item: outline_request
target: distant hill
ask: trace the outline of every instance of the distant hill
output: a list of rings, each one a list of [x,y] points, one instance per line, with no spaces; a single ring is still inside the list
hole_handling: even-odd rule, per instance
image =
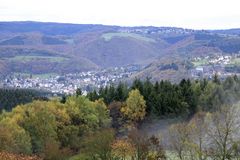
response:
[[[214,33],[221,34],[234,35],[238,35],[239,37],[240,33],[240,29],[229,29],[225,30],[216,30],[210,31]]]
[[[48,23],[36,22],[27,21],[23,22],[0,22],[0,28],[1,32],[20,33],[37,32],[48,35],[72,35],[77,33],[92,32],[103,30],[119,28],[120,27],[110,26],[98,25],[86,24],[82,24],[80,25],[76,24],[56,23]]]
[[[156,59],[160,59],[158,63],[166,62],[171,59],[174,60],[176,55],[179,57],[179,61],[183,61],[189,57],[219,53],[224,54],[238,53],[240,50],[240,40],[239,33],[240,29],[224,30],[213,30],[207,31],[186,29],[170,27],[130,27],[110,26],[87,24],[74,24],[52,23],[30,22],[0,22],[0,73],[29,73],[35,74],[56,73],[67,73],[83,71],[109,67],[123,66],[131,64],[140,64],[144,65],[156,63]]]
[[[175,83],[180,81],[178,80],[190,78],[188,72],[188,68],[191,66],[185,61],[184,63],[181,58],[177,57],[173,58],[174,57],[163,57],[165,58],[161,58],[154,61],[148,65],[141,71],[137,73],[132,75],[129,80],[130,81],[131,81],[137,78],[138,79],[143,79],[150,78],[151,82],[152,81],[169,80]]]

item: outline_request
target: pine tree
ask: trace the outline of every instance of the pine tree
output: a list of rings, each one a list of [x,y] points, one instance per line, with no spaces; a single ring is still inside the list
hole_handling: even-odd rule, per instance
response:
[[[213,78],[213,82],[216,84],[220,85],[221,83],[219,78],[217,74],[215,73]]]
[[[76,92],[76,96],[81,96],[83,93],[81,89],[82,88],[77,88]]]

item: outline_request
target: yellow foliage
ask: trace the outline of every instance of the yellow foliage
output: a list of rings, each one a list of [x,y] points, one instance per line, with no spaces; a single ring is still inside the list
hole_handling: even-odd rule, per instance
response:
[[[126,102],[126,106],[125,104],[121,109],[121,112],[128,118],[134,122],[141,120],[143,120],[146,114],[146,103],[143,97],[137,89],[133,90],[129,93],[129,96]]]
[[[132,144],[128,141],[124,139],[118,139],[120,140],[116,140],[112,145],[112,150],[113,156],[117,158],[126,159],[128,157],[133,157],[136,151],[136,150],[133,144]]]

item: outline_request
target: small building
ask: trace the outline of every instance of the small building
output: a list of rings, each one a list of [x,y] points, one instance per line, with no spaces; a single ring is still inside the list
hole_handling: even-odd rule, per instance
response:
[[[199,66],[200,67],[196,67],[196,71],[203,72],[203,67]]]

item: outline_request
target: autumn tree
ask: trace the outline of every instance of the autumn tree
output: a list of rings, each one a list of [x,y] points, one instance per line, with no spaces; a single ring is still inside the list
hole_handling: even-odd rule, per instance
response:
[[[114,130],[112,129],[103,129],[94,133],[89,134],[86,138],[85,136],[85,151],[92,159],[109,160],[110,160],[112,156],[111,153],[111,145],[114,140]]]
[[[78,152],[81,147],[83,147],[83,140],[85,136],[91,133],[94,133],[100,129],[107,127],[109,127],[110,123],[109,111],[103,101],[100,99],[94,102],[90,101],[86,98],[81,96],[68,96],[64,105],[56,99],[49,101],[35,101],[31,103],[15,107],[11,112],[3,112],[0,116],[0,150],[4,150],[17,153],[23,153],[27,154],[32,153],[39,155],[45,159],[62,159],[67,154],[70,148],[73,152]]]
[[[134,156],[136,160],[143,160],[147,158],[149,151],[149,146],[150,144],[148,140],[148,136],[145,135],[140,133],[137,129],[134,129],[129,132],[128,137],[129,141],[133,144],[136,150],[136,152],[135,156]]]
[[[36,105],[33,109],[29,107],[27,112],[28,116],[27,115],[23,122],[23,128],[27,131],[28,131],[31,137],[32,146],[33,148],[33,152],[39,154],[44,152],[45,148],[47,142],[51,140],[52,141],[56,141],[57,137],[57,124],[55,116],[49,110],[49,108],[43,106],[45,105],[40,103],[42,102],[37,102],[34,104],[30,104],[32,105]],[[38,105],[35,104],[39,104],[38,108],[34,108]]]
[[[119,130],[123,125],[124,122],[123,121],[122,113],[121,112],[121,108],[123,104],[124,103],[113,101],[115,102],[110,103],[110,105],[108,107],[110,114],[111,119],[112,117],[112,127],[118,131],[119,131]]]
[[[165,160],[167,159],[165,151],[163,147],[160,142],[159,138],[158,138],[154,136],[150,136],[152,137],[148,138],[149,144],[148,148],[149,150],[147,157],[148,160],[157,160],[155,159],[161,160]]]
[[[146,112],[146,103],[142,95],[140,94],[139,90],[135,89],[136,90],[132,90],[129,94],[129,97],[127,98],[126,105],[122,107],[123,108],[121,110],[123,114],[133,122],[136,122],[144,119]]]
[[[27,132],[15,122],[13,121],[9,118],[4,118],[0,123],[0,151],[6,151],[19,154],[31,154],[32,152],[31,138]]]
[[[125,139],[118,139],[120,140],[116,140],[112,145],[112,151],[113,157],[118,158],[121,160],[126,160],[133,157],[135,154],[135,150],[136,150],[133,144],[127,140]]]

